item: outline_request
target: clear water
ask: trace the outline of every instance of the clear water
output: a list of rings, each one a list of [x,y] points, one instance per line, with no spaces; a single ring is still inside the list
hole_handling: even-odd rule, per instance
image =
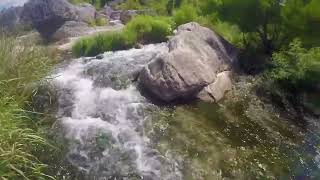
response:
[[[164,44],[148,46],[144,48],[105,54],[103,59],[87,58],[77,59],[57,70],[54,80],[59,96],[59,109],[57,117],[63,128],[62,132],[68,141],[68,161],[81,172],[77,179],[110,179],[187,180],[242,179],[318,179],[320,171],[319,143],[317,120],[311,119],[305,127],[299,127],[290,121],[280,118],[270,105],[264,104],[247,89],[247,85],[239,84],[227,100],[218,105],[199,102],[193,104],[170,107],[161,107],[154,105],[142,96],[132,81],[139,70],[154,57],[168,50]]]

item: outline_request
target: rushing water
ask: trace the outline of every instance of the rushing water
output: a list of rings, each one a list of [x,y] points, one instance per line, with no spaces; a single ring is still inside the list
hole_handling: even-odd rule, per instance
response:
[[[142,49],[136,49],[111,53],[105,53],[103,59],[87,58],[76,59],[58,69],[54,77],[54,83],[58,89],[59,101],[58,119],[63,129],[63,134],[69,142],[67,160],[81,172],[77,179],[119,179],[176,180],[183,179],[187,180],[240,179],[315,179],[319,178],[320,158],[318,148],[319,141],[317,125],[316,120],[310,120],[310,126],[302,128],[287,120],[280,118],[271,106],[263,103],[241,84],[228,96],[232,97],[218,105],[198,102],[193,104],[170,107],[159,107],[154,105],[141,95],[133,81],[138,71],[147,63],[156,56],[168,50],[164,44],[146,46]]]
[[[166,50],[165,46],[160,45],[156,46],[151,46],[142,50],[132,50],[129,52],[121,52],[105,54],[106,57],[102,60],[92,59],[78,59],[74,61],[69,65],[59,70],[54,81],[59,89],[59,112],[58,117],[64,129],[65,135],[70,142],[68,157],[69,161],[81,171],[86,174],[86,179],[173,179],[181,179],[180,173],[175,162],[165,156],[161,155],[157,150],[151,147],[149,138],[145,135],[144,128],[144,124],[146,117],[144,109],[150,105],[140,94],[134,85],[128,85],[126,82],[131,75],[134,74],[135,68],[140,68],[162,50]],[[139,59],[138,63],[135,59]]]

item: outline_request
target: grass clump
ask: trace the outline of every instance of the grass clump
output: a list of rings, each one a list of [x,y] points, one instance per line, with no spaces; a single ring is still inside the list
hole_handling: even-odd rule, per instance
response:
[[[99,17],[101,18],[98,18],[88,22],[89,26],[93,27],[98,26],[104,26],[108,25],[108,22],[106,18]]]
[[[99,9],[103,8],[105,4],[109,1],[111,0],[69,0],[69,2],[73,3],[71,4],[76,4],[87,3],[91,4],[97,8],[98,9]]]
[[[198,14],[196,8],[195,8],[191,5],[183,5],[182,7],[173,11],[173,19],[177,26],[190,22],[194,21],[198,18]]]
[[[134,18],[127,24],[123,31],[119,32],[107,33],[100,34],[96,36],[85,38],[80,39],[73,47],[73,53],[77,56],[94,56],[101,53],[108,51],[125,50],[134,47],[135,43],[140,43],[144,44],[149,43],[157,43],[165,41],[172,32],[172,25],[171,21],[167,18],[159,17],[154,17],[142,15]]]
[[[169,18],[161,17],[155,17],[143,15],[142,16],[138,16],[131,20],[126,26],[124,32],[126,33],[130,32],[136,34],[136,39],[138,42],[143,44],[148,43],[157,43],[161,42],[166,41],[168,36],[171,35],[172,31],[172,23],[170,19]]]
[[[50,151],[52,148],[44,137],[44,134],[40,132],[40,128],[35,120],[28,115],[31,113],[23,109],[30,103],[28,101],[34,92],[30,88],[30,84],[34,83],[44,77],[53,63],[50,57],[43,48],[36,47],[32,45],[18,42],[13,38],[0,36],[0,41],[0,179],[54,179],[45,173],[48,168],[48,166],[40,161],[37,155],[41,153]]]
[[[78,41],[72,48],[73,52],[76,56],[94,56],[100,53],[102,53],[108,51],[113,51],[127,49],[133,47],[133,46],[135,42],[135,36],[132,34],[128,34],[121,32],[113,32],[115,33],[110,33],[100,34],[96,36],[87,38],[83,38]]]

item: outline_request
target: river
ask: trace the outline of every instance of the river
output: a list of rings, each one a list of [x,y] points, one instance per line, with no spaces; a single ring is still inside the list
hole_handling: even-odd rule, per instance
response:
[[[260,101],[250,90],[249,82],[239,81],[234,90],[225,100],[218,104],[212,104],[201,102],[195,102],[191,104],[166,106],[154,104],[142,94],[134,81],[137,72],[148,62],[163,51],[167,51],[167,47],[163,44],[145,46],[143,49],[104,53],[103,58],[82,58],[73,60],[57,69],[53,76],[53,82],[57,88],[59,105],[57,115],[58,122],[62,127],[61,131],[68,142],[67,160],[80,172],[77,179],[115,179],[180,180],[245,179],[316,179],[320,177],[320,159],[318,147],[319,140],[316,120],[310,118],[310,123],[304,127],[299,127],[293,122],[280,117],[273,107]]]

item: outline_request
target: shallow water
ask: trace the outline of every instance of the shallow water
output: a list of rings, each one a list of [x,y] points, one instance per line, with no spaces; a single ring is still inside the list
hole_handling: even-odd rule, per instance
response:
[[[148,46],[142,49],[138,49],[113,53],[105,53],[102,60],[91,58],[82,58],[74,60],[58,69],[54,76],[54,83],[58,90],[59,100],[58,121],[62,128],[62,132],[68,142],[67,160],[80,172],[75,175],[77,179],[128,179],[173,180],[252,179],[318,179],[319,175],[320,158],[318,148],[319,140],[316,120],[310,119],[309,126],[302,128],[296,126],[293,122],[280,118],[271,106],[263,103],[249,91],[246,85],[239,85],[229,97],[218,105],[199,102],[193,104],[170,107],[159,107],[154,105],[142,96],[133,82],[137,71],[156,56],[168,50],[164,44]]]

